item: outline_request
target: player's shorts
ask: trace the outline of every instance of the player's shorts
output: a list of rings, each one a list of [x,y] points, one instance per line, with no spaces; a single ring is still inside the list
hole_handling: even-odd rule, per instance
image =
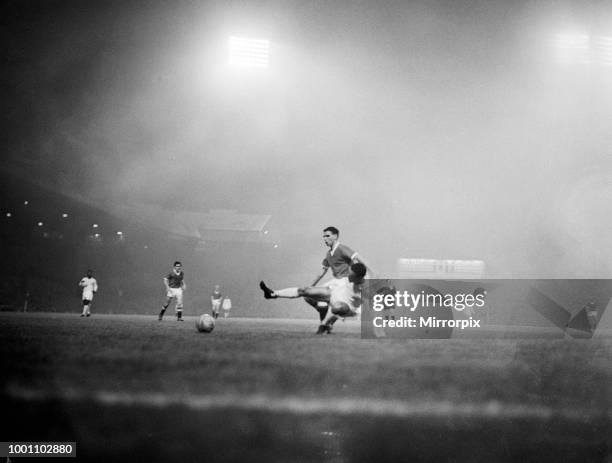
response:
[[[334,286],[331,290],[330,299],[330,305],[332,312],[343,317],[355,316],[359,313],[361,305],[361,291],[354,291],[354,285],[346,278],[339,279],[339,283]]]
[[[82,299],[84,303],[85,303],[86,300],[88,305],[93,299],[93,291],[83,291],[82,295]]]
[[[166,294],[168,298],[175,298],[176,302],[176,307],[180,309],[183,305],[183,289],[181,288],[169,288]]]
[[[328,287],[329,289],[333,291],[335,287],[336,288],[342,286],[344,286],[348,280],[346,277],[344,278],[333,278],[324,283],[322,286]]]
[[[326,287],[333,291],[333,289],[344,284],[343,278],[332,278],[324,283],[316,286],[325,287]],[[317,307],[322,309],[328,307],[328,303],[324,301],[318,301],[317,303]]]
[[[221,307],[221,299],[216,299],[218,300],[212,300],[212,311],[215,312],[219,312],[219,311]]]

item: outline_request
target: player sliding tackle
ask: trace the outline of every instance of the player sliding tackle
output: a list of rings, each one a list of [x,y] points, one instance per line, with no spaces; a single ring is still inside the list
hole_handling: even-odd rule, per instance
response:
[[[264,293],[265,299],[286,298],[309,298],[328,303],[330,309],[317,330],[317,334],[330,333],[331,327],[336,320],[341,317],[343,318],[356,316],[359,312],[362,300],[361,295],[362,287],[367,270],[366,266],[361,263],[354,263],[350,267],[348,276],[340,279],[339,283],[333,287],[318,287],[314,286],[306,287],[294,287],[277,290],[273,290],[267,287],[263,281],[260,282],[260,287]]]
[[[328,226],[323,231],[323,239],[325,246],[329,248],[322,262],[322,267],[321,271],[310,286],[326,286],[332,289],[335,285],[340,283],[344,277],[348,277],[350,265],[359,262],[367,266],[371,278],[373,273],[369,264],[356,252],[349,247],[339,242],[339,230],[333,226]],[[319,317],[321,322],[325,319],[328,312],[328,304],[315,298],[304,297],[305,301],[316,309],[319,313]],[[331,270],[332,278],[321,285],[319,283],[329,270]]]

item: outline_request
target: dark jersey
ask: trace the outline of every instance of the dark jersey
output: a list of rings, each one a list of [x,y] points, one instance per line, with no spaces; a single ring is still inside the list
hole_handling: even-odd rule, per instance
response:
[[[211,296],[213,300],[220,300],[222,297],[222,293],[219,291],[213,291],[212,296]]]
[[[184,272],[180,271],[178,274],[173,271],[172,271],[165,277],[168,281],[168,286],[171,288],[181,288],[184,276]]]
[[[322,263],[324,268],[331,268],[333,277],[338,278],[347,277],[349,274],[350,267],[353,262],[353,258],[357,253],[347,246],[339,243],[334,249],[329,249]]]

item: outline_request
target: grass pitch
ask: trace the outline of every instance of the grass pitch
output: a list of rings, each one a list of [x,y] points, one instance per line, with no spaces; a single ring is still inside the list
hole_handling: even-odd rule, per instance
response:
[[[589,340],[551,339],[452,339],[446,340],[360,339],[358,322],[338,323],[333,335],[315,336],[316,320],[219,319],[212,334],[197,333],[193,316],[180,323],[169,317],[160,323],[155,316],[97,315],[85,319],[74,314],[0,313],[1,398],[5,424],[2,441],[76,441],[77,459],[85,461],[336,461],[588,461],[609,462],[612,457],[612,338],[605,337]]]

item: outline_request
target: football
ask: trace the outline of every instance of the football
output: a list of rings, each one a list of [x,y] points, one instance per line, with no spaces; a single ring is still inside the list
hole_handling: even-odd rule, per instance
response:
[[[215,324],[214,318],[208,314],[202,314],[196,322],[196,327],[199,332],[209,333],[213,331]]]

